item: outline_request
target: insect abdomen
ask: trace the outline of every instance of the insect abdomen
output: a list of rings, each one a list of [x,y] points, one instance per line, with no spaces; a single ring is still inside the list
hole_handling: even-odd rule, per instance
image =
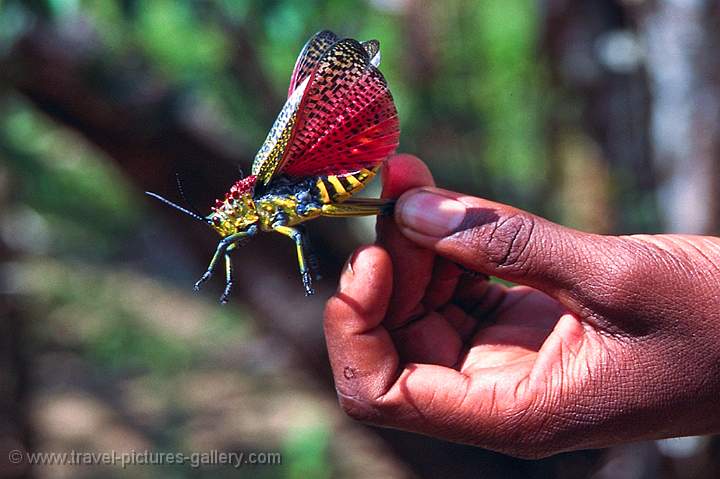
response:
[[[375,175],[379,167],[370,170],[364,168],[356,172],[337,175],[320,176],[317,180],[316,185],[319,191],[319,195],[321,200],[324,204],[339,203],[344,201],[365,187],[365,186]]]

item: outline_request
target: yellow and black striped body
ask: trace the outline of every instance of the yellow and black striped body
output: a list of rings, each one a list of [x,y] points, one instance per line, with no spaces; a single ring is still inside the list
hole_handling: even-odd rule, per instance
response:
[[[363,189],[368,182],[375,176],[379,167],[371,169],[362,169],[356,172],[339,175],[335,175],[321,176],[317,178],[316,185],[319,191],[320,199],[323,204],[327,204],[342,203],[356,193]]]
[[[279,225],[286,226],[293,226],[320,216],[355,216],[381,213],[385,211],[377,207],[391,204],[387,201],[364,199],[348,200],[359,191],[376,175],[378,167],[339,175],[331,175],[308,178],[293,182],[283,178],[276,178],[263,193],[257,194],[254,200],[261,230],[272,231]]]

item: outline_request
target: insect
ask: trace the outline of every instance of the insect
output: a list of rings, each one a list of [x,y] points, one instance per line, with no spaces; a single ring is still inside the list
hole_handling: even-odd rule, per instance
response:
[[[221,237],[207,270],[194,286],[196,291],[210,278],[219,262],[224,258],[226,281],[220,303],[227,303],[233,284],[233,271],[230,253],[260,231],[280,233],[295,242],[299,268],[306,296],[314,294],[311,275],[312,257],[302,223],[322,216],[345,217],[387,214],[392,211],[393,201],[383,199],[353,198],[376,174],[385,158],[397,148],[400,133],[398,114],[385,79],[378,69],[380,58],[379,43],[375,40],[361,42],[348,38],[342,39],[330,31],[321,31],[310,38],[298,56],[290,81],[287,100],[254,160],[251,175],[236,181],[222,199],[217,199],[208,216],[184,208],[154,193],[146,192],[151,196],[212,227]]]

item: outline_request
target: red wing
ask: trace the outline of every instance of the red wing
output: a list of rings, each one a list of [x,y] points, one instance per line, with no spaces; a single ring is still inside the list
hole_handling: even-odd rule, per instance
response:
[[[339,174],[376,166],[397,147],[399,136],[399,122],[394,102],[381,73],[371,63],[366,49],[355,40],[345,39],[335,44],[324,54],[312,76],[299,109],[296,127],[278,171],[293,177],[302,177],[323,174]]]
[[[340,40],[333,32],[325,30],[317,33],[307,41],[296,61],[290,81],[288,92],[288,98],[292,93],[302,81],[310,75],[317,65],[323,54],[335,43]]]

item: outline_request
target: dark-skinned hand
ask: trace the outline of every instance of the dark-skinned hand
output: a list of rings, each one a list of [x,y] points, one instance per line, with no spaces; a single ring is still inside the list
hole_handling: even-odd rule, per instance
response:
[[[393,218],[379,219],[377,244],[356,250],[344,270],[337,293],[328,301],[325,314],[325,334],[340,404],[351,417],[376,425],[402,429],[528,458],[543,457],[567,450],[603,447],[629,441],[720,432],[720,239],[710,237],[675,235],[605,237],[576,231],[505,205],[433,187],[432,175],[420,160],[407,154],[391,157],[384,172],[384,197],[399,198]],[[520,285],[511,288],[487,281],[491,275]]]

